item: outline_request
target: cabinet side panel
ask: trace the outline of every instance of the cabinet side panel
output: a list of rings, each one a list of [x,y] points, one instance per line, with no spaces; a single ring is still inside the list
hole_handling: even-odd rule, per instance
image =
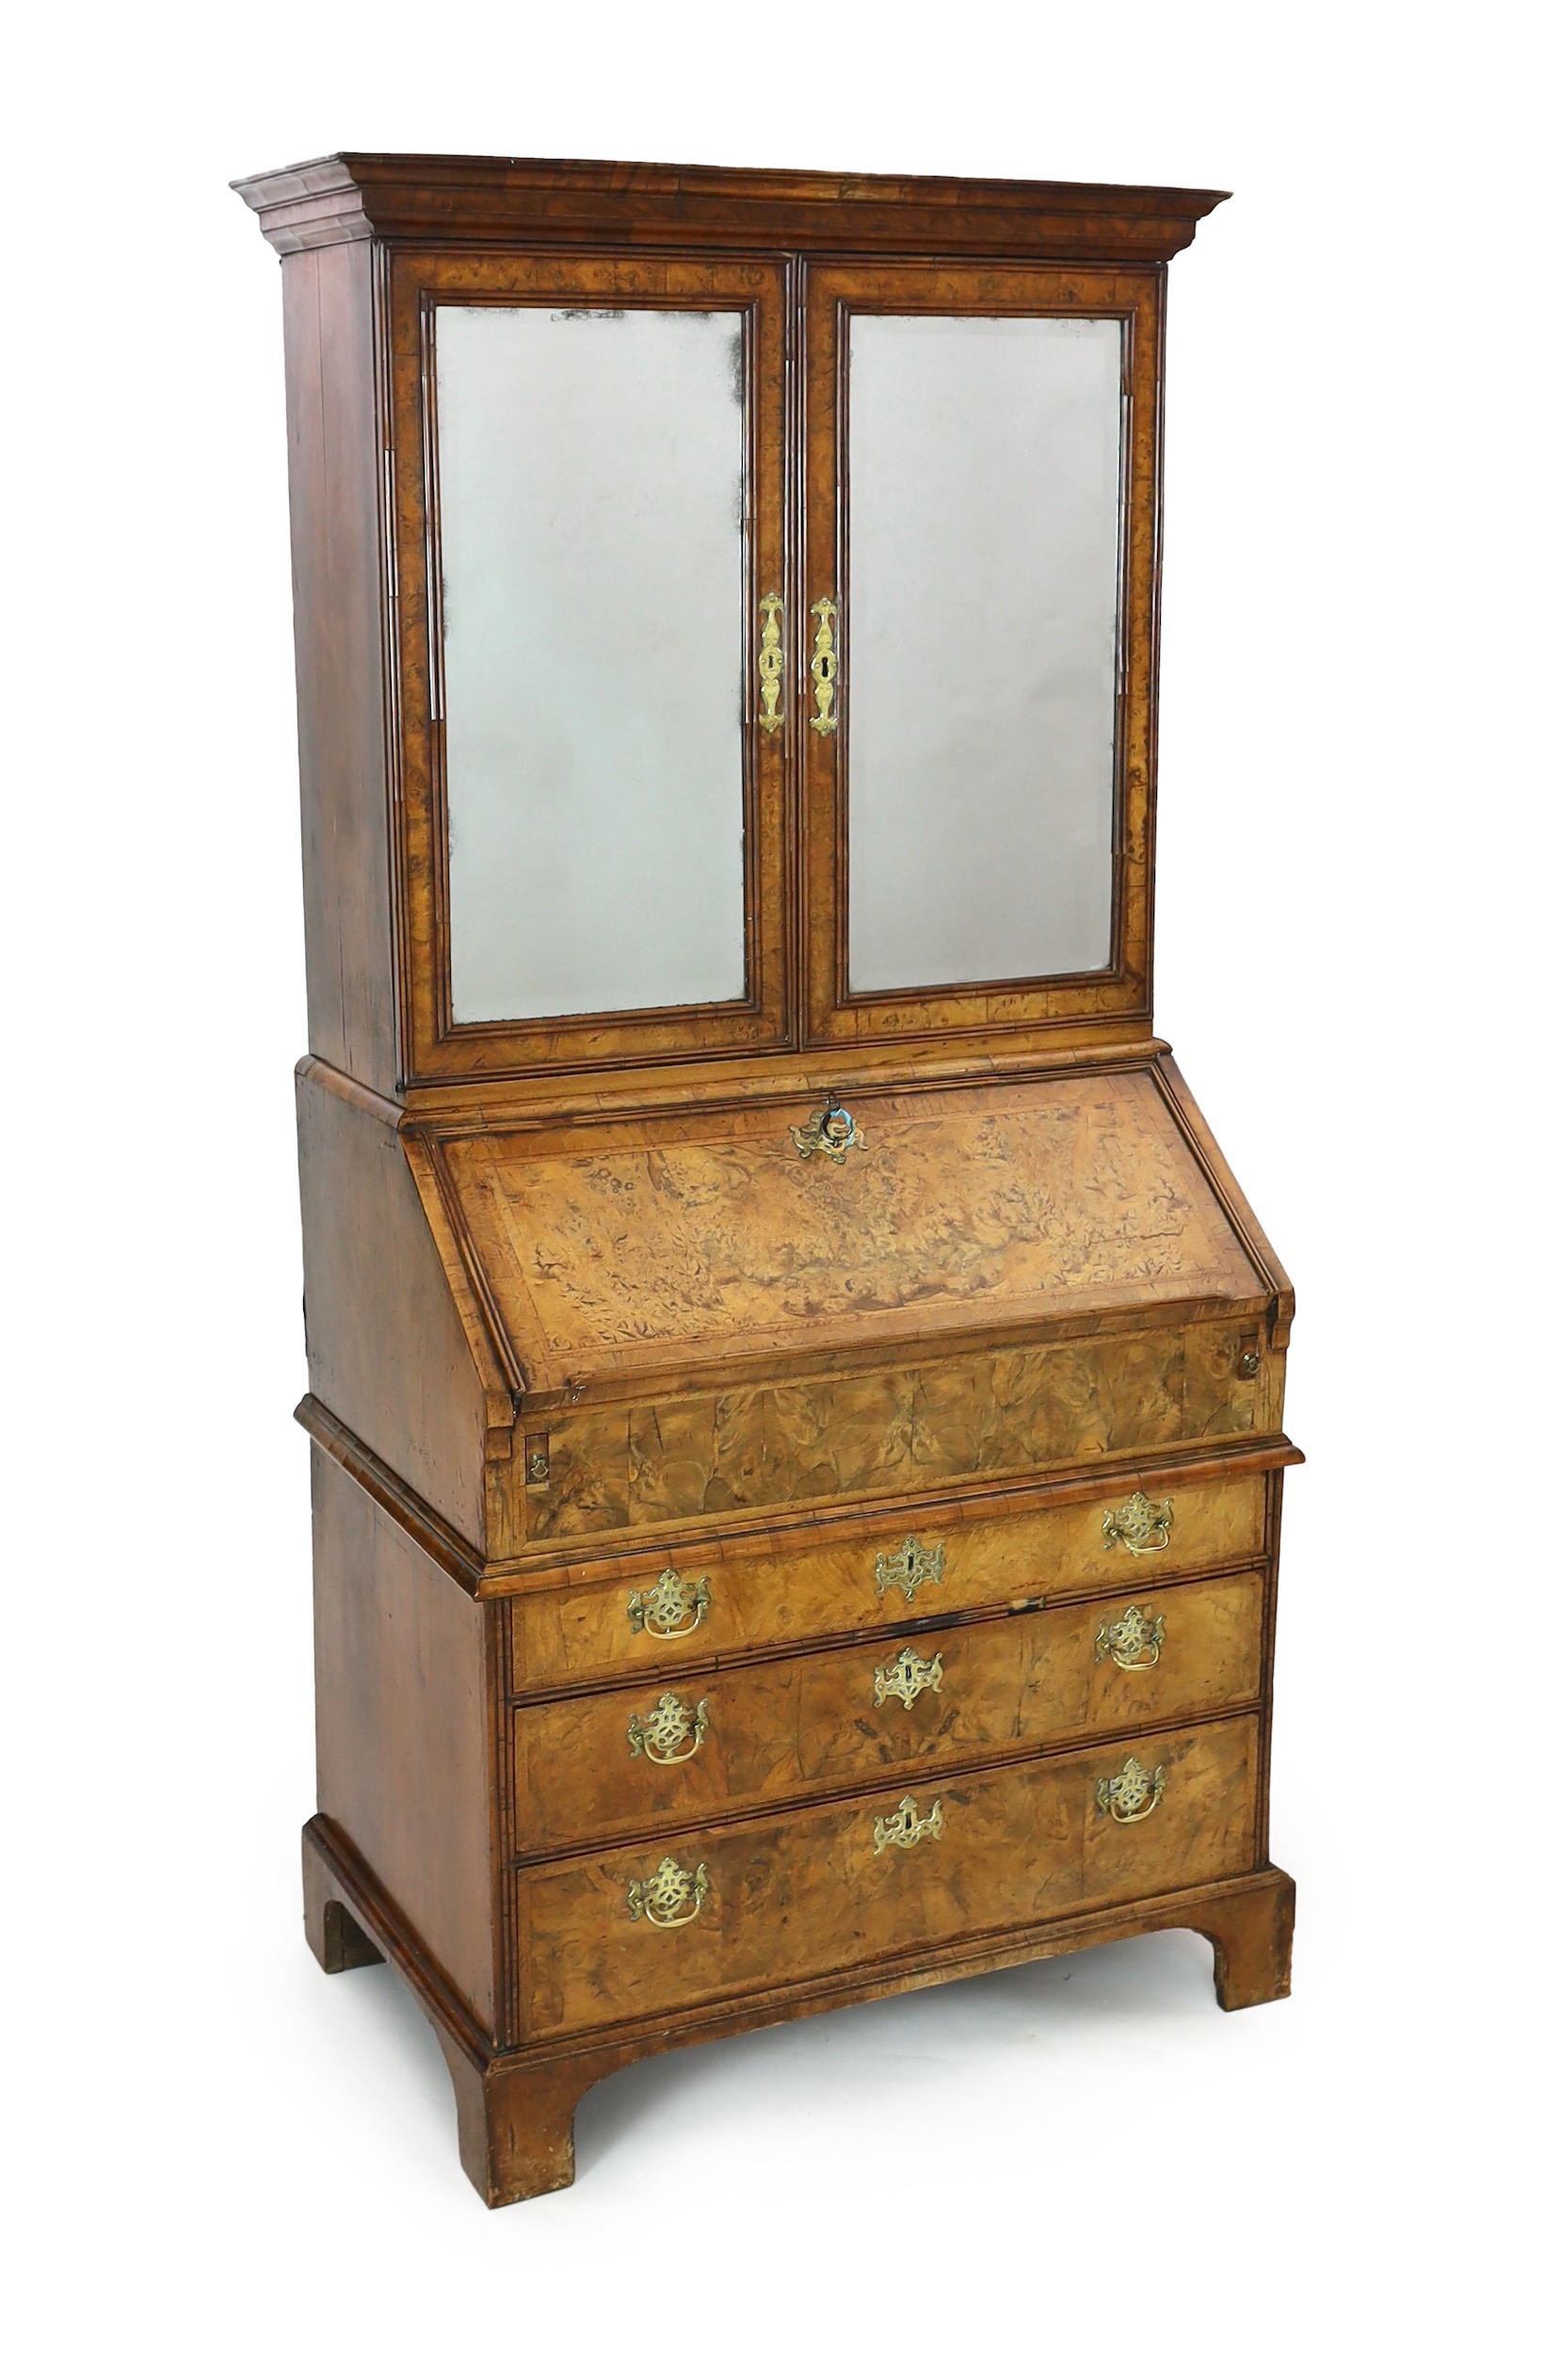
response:
[[[371,250],[353,243],[286,258],[283,272],[292,542],[311,1049],[362,1084],[390,1095],[397,1081],[393,957],[382,621],[379,471],[381,450],[376,412]]]
[[[491,2034],[494,2029],[495,1994],[489,1777],[482,1611],[386,1518],[371,1499],[318,1448],[313,1448],[318,1808],[348,1838]]]
[[[471,1543],[483,1547],[483,1391],[406,1156],[392,1126],[302,1071],[297,1081],[308,1356],[312,1393]]]

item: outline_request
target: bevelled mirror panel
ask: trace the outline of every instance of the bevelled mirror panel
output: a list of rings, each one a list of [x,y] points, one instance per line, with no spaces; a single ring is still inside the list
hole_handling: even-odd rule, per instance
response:
[[[855,993],[1096,972],[1112,963],[1121,491],[1121,327],[1116,320],[856,314],[849,322],[847,663],[848,982]]]
[[[442,305],[436,312],[435,354],[448,819],[451,1006],[456,1024],[684,1006],[746,997],[745,787],[746,519],[745,322],[740,313]]]

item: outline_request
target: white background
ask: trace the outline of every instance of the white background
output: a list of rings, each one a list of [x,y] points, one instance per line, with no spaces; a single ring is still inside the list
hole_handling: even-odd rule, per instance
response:
[[[1503,2372],[1519,2358],[1539,1979],[1520,1929],[1538,1897],[1537,1096],[1522,970],[1538,944],[1537,779],[1526,693],[1536,667],[1536,210],[1522,11],[1359,6],[750,5],[169,8],[28,10],[9,47],[7,685],[9,1395],[7,1986],[15,2369],[27,2374],[497,2372],[766,2373]],[[1288,1422],[1311,1461],[1287,1482],[1274,1849],[1301,1882],[1295,1997],[1224,2018],[1196,1938],[1161,1938],[644,2064],[582,2104],[576,2190],[492,2216],[459,2174],[448,2086],[427,2030],[381,1970],[324,1980],[300,1938],[297,1829],[312,1807],[303,1382],[290,1069],[304,1042],[278,265],[227,178],[346,146],[1166,182],[1234,189],[1172,274],[1158,1017],[1300,1292]]]

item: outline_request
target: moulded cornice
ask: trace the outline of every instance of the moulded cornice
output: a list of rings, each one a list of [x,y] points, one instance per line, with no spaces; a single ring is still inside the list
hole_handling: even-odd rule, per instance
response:
[[[422,244],[511,242],[543,245],[605,239],[652,247],[761,249],[929,255],[983,254],[1119,263],[1164,263],[1192,241],[1197,224],[1230,194],[1221,191],[1083,184],[876,176],[693,166],[344,153],[233,182],[232,185],[259,215],[264,233],[281,254],[360,238]]]

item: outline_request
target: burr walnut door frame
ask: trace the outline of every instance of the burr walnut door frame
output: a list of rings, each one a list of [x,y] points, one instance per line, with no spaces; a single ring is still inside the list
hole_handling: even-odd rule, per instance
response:
[[[397,251],[391,257],[388,305],[391,409],[389,484],[394,546],[394,639],[397,650],[398,910],[408,1041],[405,1075],[408,1085],[786,1047],[790,1039],[788,701],[781,729],[768,733],[756,725],[758,602],[765,592],[789,592],[788,262],[785,258]],[[442,631],[439,588],[434,356],[435,316],[446,305],[503,305],[585,309],[635,308],[742,312],[746,330],[743,753],[744,757],[747,989],[743,999],[701,1005],[528,1021],[455,1024],[451,1013]]]
[[[1158,587],[1160,426],[1164,268],[1097,270],[1034,266],[853,262],[813,265],[804,290],[805,582],[802,609],[800,763],[804,816],[802,900],[806,1046],[841,1050],[925,1037],[1064,1028],[1071,1023],[1150,1021],[1151,865],[1150,821],[1154,748],[1152,688]],[[1037,979],[859,993],[850,989],[847,950],[847,708],[839,692],[835,734],[814,734],[809,716],[812,601],[828,593],[836,599],[838,660],[848,649],[849,573],[847,425],[849,327],[855,314],[1114,318],[1122,326],[1121,510],[1116,683],[1112,957],[1105,971]]]

